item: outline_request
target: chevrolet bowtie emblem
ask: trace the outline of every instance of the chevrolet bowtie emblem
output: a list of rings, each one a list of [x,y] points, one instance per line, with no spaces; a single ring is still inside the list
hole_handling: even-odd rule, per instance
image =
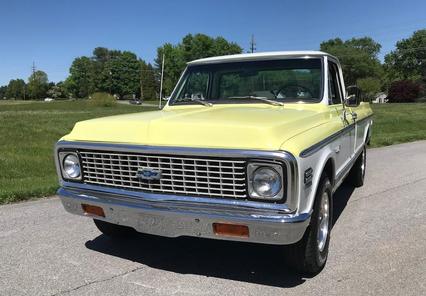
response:
[[[136,176],[138,179],[147,180],[160,180],[161,178],[161,171],[156,169],[148,168],[143,168],[138,170]]]

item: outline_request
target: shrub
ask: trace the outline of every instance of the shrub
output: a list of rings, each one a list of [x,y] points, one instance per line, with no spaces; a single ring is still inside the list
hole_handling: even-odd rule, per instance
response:
[[[389,103],[402,103],[415,102],[418,97],[419,99],[422,89],[421,84],[410,80],[398,80],[400,81],[395,81],[390,84],[389,90],[387,100],[388,98]]]
[[[102,92],[99,92],[92,94],[90,100],[89,98],[91,106],[102,107],[111,107],[116,105],[116,99],[111,95],[107,93]]]

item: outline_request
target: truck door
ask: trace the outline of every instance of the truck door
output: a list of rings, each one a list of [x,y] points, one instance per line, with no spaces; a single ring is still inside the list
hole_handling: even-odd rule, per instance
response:
[[[350,110],[350,114],[348,111],[348,117],[352,119],[352,123],[354,124],[355,128],[354,150],[354,154],[360,151],[362,148],[364,144],[365,138],[364,140],[367,122],[363,122],[359,120],[359,118],[358,114],[361,109],[359,104],[364,104],[358,102],[358,104],[356,104],[352,107],[348,108],[349,107],[346,108]],[[360,90],[356,87],[348,87],[347,90],[348,91],[347,96],[353,95],[357,97],[359,102],[360,98],[361,98],[360,94]]]
[[[348,111],[344,105],[344,90],[343,92],[344,85],[337,64],[331,61],[328,61],[328,81],[329,103],[332,107],[334,107],[339,117],[342,132],[339,136],[336,141],[335,154],[336,152],[336,174],[338,177],[340,173],[344,173],[345,167],[346,169],[353,155],[354,151],[355,131],[352,122],[347,120],[347,115],[344,114]]]

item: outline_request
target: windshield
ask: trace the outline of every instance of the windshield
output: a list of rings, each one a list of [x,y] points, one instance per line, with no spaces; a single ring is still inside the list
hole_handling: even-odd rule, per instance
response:
[[[297,58],[297,59],[239,62],[189,66],[171,99],[170,104],[194,104],[201,101],[216,103],[264,103],[271,100],[283,103],[288,102],[318,102],[321,97],[321,62],[320,58],[308,59]]]

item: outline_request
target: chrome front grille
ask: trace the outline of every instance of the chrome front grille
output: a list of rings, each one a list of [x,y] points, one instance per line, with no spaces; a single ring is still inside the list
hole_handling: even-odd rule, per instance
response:
[[[247,198],[246,187],[246,160],[195,156],[159,155],[98,151],[79,150],[82,163],[84,183],[103,185],[155,193],[171,193],[195,196],[235,198]],[[161,180],[145,180],[137,177],[138,170],[148,168],[161,171]]]

